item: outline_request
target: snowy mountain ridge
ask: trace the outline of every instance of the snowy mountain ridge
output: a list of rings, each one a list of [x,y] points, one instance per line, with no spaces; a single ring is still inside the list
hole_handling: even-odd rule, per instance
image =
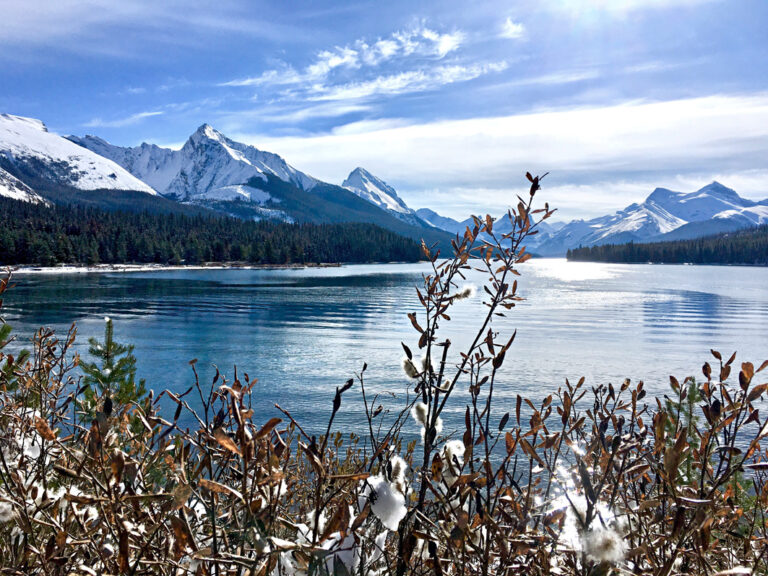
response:
[[[342,183],[343,187],[372,204],[390,213],[399,219],[416,226],[423,226],[428,223],[419,217],[417,213],[409,207],[398,195],[394,188],[362,167],[356,167]]]
[[[242,186],[255,177],[266,182],[266,174],[271,174],[304,190],[310,190],[317,184],[317,180],[293,168],[278,155],[260,150],[253,146],[233,141],[207,124],[203,124],[188,139],[180,150],[168,149],[145,143],[136,147],[122,147],[113,145],[95,136],[69,137],[72,142],[118,162],[134,175],[151,185],[158,193],[184,201],[233,200],[243,196]],[[259,197],[259,193],[252,193],[251,199]]]
[[[156,193],[151,187],[129,173],[115,162],[79,146],[60,136],[48,131],[44,123],[39,120],[4,114],[0,114],[0,159],[3,170],[7,173],[17,170],[43,173],[46,179],[57,184],[71,187],[82,190],[129,190],[155,195]],[[10,189],[9,179],[4,177],[4,189]],[[18,184],[14,184],[14,190],[19,190]]]
[[[42,203],[46,201],[36,193],[28,186],[6,171],[0,168],[0,196],[32,203]]]
[[[529,249],[543,255],[555,256],[564,255],[570,248],[603,244],[670,240],[682,238],[691,238],[768,223],[768,200],[757,202],[742,198],[733,190],[717,182],[713,182],[696,191],[688,193],[678,192],[663,188],[657,188],[641,203],[634,203],[615,213],[587,220],[574,220],[566,224],[555,225],[544,222],[539,227],[539,234],[530,238],[528,244]],[[421,209],[416,213],[434,225],[452,233],[461,233],[471,220],[460,222],[439,215],[430,210]],[[502,232],[506,220],[502,217],[499,228]]]

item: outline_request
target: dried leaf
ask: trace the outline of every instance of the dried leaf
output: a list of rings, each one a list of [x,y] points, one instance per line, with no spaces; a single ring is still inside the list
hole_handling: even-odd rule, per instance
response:
[[[219,444],[226,449],[238,455],[242,455],[241,450],[222,428],[219,427],[213,430],[214,437]]]
[[[34,422],[35,428],[40,436],[46,440],[50,441],[54,441],[56,437],[55,433],[51,429],[46,420],[39,417],[35,417]]]

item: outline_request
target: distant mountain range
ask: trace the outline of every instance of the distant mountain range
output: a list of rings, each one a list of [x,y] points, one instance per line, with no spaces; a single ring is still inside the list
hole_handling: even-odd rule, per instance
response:
[[[0,116],[0,196],[35,202],[75,202],[115,209],[166,211],[214,211],[246,219],[320,223],[353,222],[372,223],[411,238],[445,242],[449,235],[461,234],[473,219],[458,221],[427,208],[412,210],[390,185],[361,167],[355,168],[340,186],[322,181],[296,169],[279,156],[232,140],[206,123],[195,131],[179,151],[145,143],[135,147],[117,147],[96,136],[62,137],[48,131],[42,121],[4,114]],[[564,255],[568,249],[580,246],[687,239],[768,223],[768,200],[756,202],[742,198],[733,190],[714,182],[695,192],[684,193],[658,188],[641,203],[631,205],[611,215],[566,223],[543,221],[528,242],[529,251],[548,256]],[[503,214],[495,228],[502,233],[509,230],[509,221]]]
[[[94,136],[64,138],[49,132],[41,121],[4,114],[0,118],[0,195],[38,201],[45,198],[55,202],[84,203],[109,208],[152,210],[210,210],[246,219],[322,223],[357,222],[375,224],[407,237],[448,244],[449,235],[421,220],[396,197],[387,196],[387,185],[361,169],[353,170],[345,187],[324,182],[295,169],[279,156],[229,139],[206,123],[195,131],[179,151],[144,143],[136,147],[119,147]]]
[[[635,203],[616,213],[588,220],[574,220],[568,223],[551,223],[547,221],[541,223],[538,234],[528,240],[528,250],[546,256],[562,256],[567,250],[581,246],[592,246],[633,242],[653,242],[696,238],[768,223],[768,200],[756,202],[742,198],[733,190],[717,182],[713,182],[699,190],[689,193],[677,192],[658,187],[640,204]],[[422,219],[453,234],[462,232],[471,222],[471,218],[461,222],[441,216],[431,210],[423,209],[416,212]],[[502,216],[498,229],[505,232],[509,225],[508,218]]]

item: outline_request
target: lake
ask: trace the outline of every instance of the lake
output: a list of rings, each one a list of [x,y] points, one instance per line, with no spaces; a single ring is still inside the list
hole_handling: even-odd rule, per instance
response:
[[[231,377],[234,366],[259,380],[256,386],[256,419],[276,416],[275,402],[286,408],[313,432],[323,431],[334,389],[368,363],[366,382],[372,392],[397,394],[399,398],[386,397],[385,406],[399,407],[408,384],[400,368],[402,340],[417,351],[417,339],[405,313],[421,311],[415,290],[428,266],[421,264],[389,264],[282,270],[198,270],[54,275],[32,274],[14,276],[16,285],[6,296],[4,315],[21,339],[27,339],[42,324],[63,330],[76,321],[80,353],[87,352],[87,337],[103,338],[104,316],[114,319],[116,340],[134,345],[140,374],[151,388],[184,391],[194,380],[188,361],[196,357],[202,382],[209,382],[217,367]],[[519,293],[527,299],[494,326],[503,335],[518,331],[497,389],[499,415],[513,408],[516,393],[539,399],[556,390],[568,377],[572,382],[585,375],[588,384],[619,383],[626,378],[645,381],[650,395],[667,393],[669,376],[701,375],[701,364],[712,359],[710,347],[727,355],[738,350],[737,363],[748,360],[758,364],[768,357],[768,269],[741,267],[632,265],[572,263],[559,259],[538,259],[522,264]],[[445,333],[453,340],[454,357],[483,312],[481,289],[474,299],[457,303]],[[347,394],[338,427],[346,431],[360,429],[361,402],[357,387]],[[467,398],[465,392],[453,401],[450,421],[458,422]],[[477,274],[472,281],[480,287],[484,276]]]

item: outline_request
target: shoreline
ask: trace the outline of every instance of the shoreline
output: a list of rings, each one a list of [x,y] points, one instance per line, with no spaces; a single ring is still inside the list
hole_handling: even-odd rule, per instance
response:
[[[89,266],[73,265],[65,265],[48,267],[24,265],[8,267],[4,270],[10,270],[13,275],[78,274],[107,273],[154,272],[163,271],[217,270],[296,270],[310,268],[340,268],[343,263],[297,264],[251,264],[236,262],[229,262],[223,263],[211,262],[201,264],[189,265],[141,264],[101,264]]]

